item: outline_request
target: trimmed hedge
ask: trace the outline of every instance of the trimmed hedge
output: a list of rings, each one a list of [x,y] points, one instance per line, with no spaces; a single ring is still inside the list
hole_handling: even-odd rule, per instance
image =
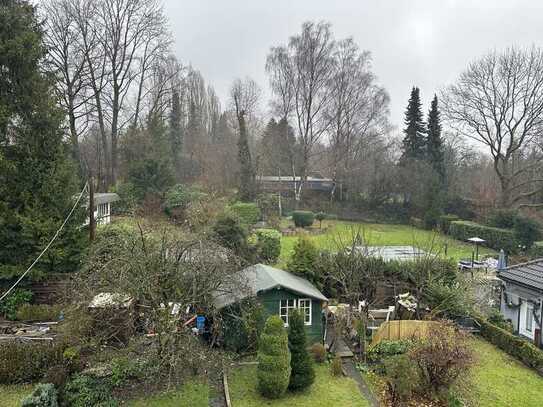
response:
[[[527,341],[491,323],[481,317],[476,318],[480,325],[480,331],[482,336],[495,345],[510,355],[518,359],[528,366],[534,368],[543,373],[543,351]]]
[[[58,342],[54,344],[41,342],[37,343],[32,343],[10,340],[0,341],[0,384],[21,383],[33,381],[42,378],[47,371],[51,366],[58,365],[63,362],[63,354],[64,346]]]
[[[294,211],[292,215],[293,220],[296,227],[302,227],[302,228],[311,226],[313,224],[314,220],[314,213],[310,211]]]
[[[456,239],[463,241],[476,236],[481,238],[487,241],[482,245],[498,250],[502,249],[508,253],[516,253],[518,250],[519,243],[513,230],[499,228],[486,226],[470,221],[454,221],[450,223],[449,234]]]
[[[243,224],[250,225],[257,223],[261,218],[261,212],[259,207],[254,203],[249,203],[237,202],[229,207],[230,211],[236,215],[240,220]]]
[[[452,214],[446,214],[448,215],[443,215],[439,217],[438,223],[440,229],[443,233],[448,234],[449,232],[451,222],[458,221],[461,219],[456,215]]]

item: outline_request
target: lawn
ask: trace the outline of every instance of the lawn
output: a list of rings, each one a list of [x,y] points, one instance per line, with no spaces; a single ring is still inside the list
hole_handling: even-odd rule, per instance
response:
[[[353,236],[359,229],[367,245],[374,246],[399,246],[404,245],[415,246],[427,251],[438,252],[444,254],[445,245],[447,249],[446,257],[452,257],[455,261],[464,258],[470,258],[474,247],[470,244],[461,242],[450,237],[436,232],[420,229],[407,225],[361,223],[338,221],[323,221],[323,228],[328,227],[326,233],[319,235],[314,235],[310,237],[320,249],[326,249],[335,250],[338,246],[338,242],[347,243],[352,242]],[[297,237],[293,236],[283,236],[280,260],[280,265],[284,265],[292,253]],[[479,255],[496,254],[492,249],[480,248]],[[318,228],[318,222],[313,226]]]
[[[234,369],[229,376],[230,395],[233,407],[257,407],[261,406],[284,407],[298,407],[302,406],[321,407],[337,406],[348,407],[365,407],[369,405],[360,392],[353,379],[342,377],[334,377],[330,373],[328,364],[315,365],[316,371],[316,380],[309,390],[301,393],[293,394],[289,393],[280,400],[269,400],[260,396],[256,389],[256,366],[252,365]]]
[[[473,340],[473,345],[477,362],[471,373],[471,380],[473,388],[472,401],[474,406],[487,407],[507,407],[511,406],[534,407],[543,406],[543,378],[534,371],[526,367],[518,361],[484,340],[478,338]]]
[[[33,385],[0,385],[0,407],[16,407],[20,406],[22,399],[27,396],[32,392]]]
[[[132,407],[145,407],[149,406],[158,407],[208,407],[209,403],[210,391],[209,385],[195,381],[191,381],[184,384],[179,390],[175,391],[165,392],[147,397],[127,402],[125,405]]]

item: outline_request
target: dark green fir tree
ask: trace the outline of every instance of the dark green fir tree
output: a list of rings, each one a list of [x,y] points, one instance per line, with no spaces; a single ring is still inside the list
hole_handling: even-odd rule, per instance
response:
[[[403,149],[401,161],[404,162],[411,160],[421,160],[425,158],[426,152],[426,138],[425,134],[426,130],[421,109],[420,94],[419,88],[413,86],[405,115],[405,124],[403,144],[402,149]]]
[[[301,391],[311,386],[315,379],[315,373],[312,359],[307,349],[307,344],[304,320],[304,315],[299,311],[293,311],[289,316],[289,325],[288,332],[289,348],[291,355],[291,374],[288,389],[294,391]]]
[[[52,83],[42,70],[46,50],[43,44],[43,32],[33,4],[22,0],[5,0],[0,2],[0,155],[0,236],[0,278],[12,278],[22,273],[33,261],[54,235],[75,203],[74,199],[81,187],[76,178],[77,168],[70,158],[69,149],[63,140],[62,124],[63,114],[57,107]],[[52,272],[73,271],[77,269],[86,234],[81,226],[84,222],[85,211],[81,208],[74,213],[55,242],[34,268],[36,272]]]
[[[435,95],[431,103],[431,108],[428,115],[428,122],[427,141],[426,145],[427,149],[427,158],[433,169],[443,181],[445,176],[443,141],[441,135],[440,113],[438,107],[438,100]]]
[[[238,152],[238,156],[240,165],[239,196],[240,200],[244,202],[249,202],[254,200],[255,196],[255,182],[250,149],[249,146],[248,134],[245,117],[245,112],[241,111],[238,115],[239,129]]]

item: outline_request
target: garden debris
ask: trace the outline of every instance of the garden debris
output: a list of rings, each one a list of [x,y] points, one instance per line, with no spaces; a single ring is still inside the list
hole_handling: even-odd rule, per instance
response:
[[[126,308],[130,308],[133,304],[133,300],[130,296],[122,294],[114,293],[108,293],[104,292],[96,295],[90,303],[88,307],[91,308],[108,308],[113,307]]]
[[[0,326],[0,340],[18,339],[33,340],[54,340],[54,334],[51,328],[57,324],[52,322],[44,323],[36,323],[32,324],[16,322],[11,322],[5,321]]]

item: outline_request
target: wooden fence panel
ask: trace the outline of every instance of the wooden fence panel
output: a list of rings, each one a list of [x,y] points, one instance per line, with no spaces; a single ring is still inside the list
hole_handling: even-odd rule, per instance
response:
[[[415,338],[423,338],[427,336],[430,328],[432,326],[440,323],[435,321],[404,320],[394,320],[385,322],[373,333],[372,340],[372,346],[377,344],[382,340],[395,340]]]

